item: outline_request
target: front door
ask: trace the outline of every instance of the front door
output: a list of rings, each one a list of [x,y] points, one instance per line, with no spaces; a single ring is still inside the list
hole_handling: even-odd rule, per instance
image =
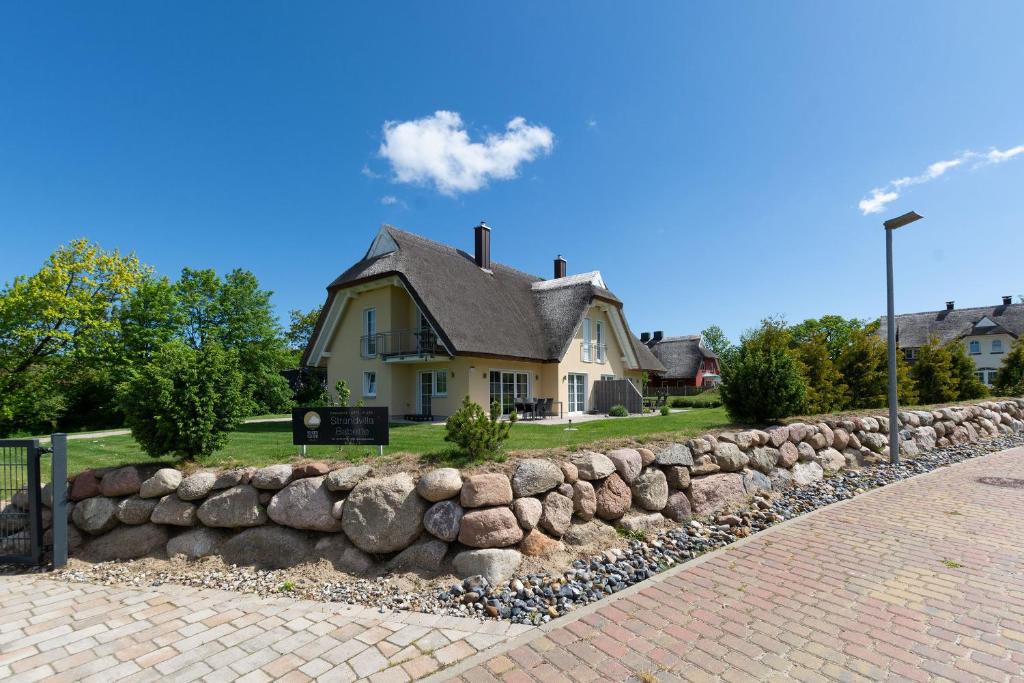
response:
[[[419,373],[419,413],[423,416],[432,416],[432,407],[431,403],[433,392],[433,372],[429,371],[423,371]]]
[[[585,411],[586,374],[568,373],[568,413],[580,413]]]

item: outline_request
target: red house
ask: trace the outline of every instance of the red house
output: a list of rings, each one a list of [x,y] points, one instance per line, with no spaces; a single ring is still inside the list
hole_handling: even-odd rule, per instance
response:
[[[716,355],[704,346],[702,335],[692,335],[669,337],[664,337],[662,331],[656,331],[652,334],[646,332],[641,334],[640,342],[645,343],[666,369],[664,373],[649,378],[648,386],[651,390],[670,389],[684,387],[703,387],[714,386],[719,383],[719,363]]]

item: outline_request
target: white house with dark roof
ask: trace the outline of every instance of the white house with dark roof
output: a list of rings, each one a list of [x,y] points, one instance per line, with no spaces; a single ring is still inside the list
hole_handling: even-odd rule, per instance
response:
[[[961,339],[975,364],[977,377],[988,386],[992,384],[1006,354],[1014,343],[1024,332],[1024,303],[1013,303],[1011,296],[1003,296],[1001,305],[995,306],[958,309],[953,301],[947,301],[945,310],[896,315],[896,330],[897,344],[908,362],[913,363],[916,359],[918,350],[934,337],[944,344]],[[879,333],[884,339],[887,335],[887,321],[883,315]]]
[[[571,414],[592,411],[595,381],[628,378],[638,389],[642,372],[663,372],[661,363],[631,332],[620,300],[608,289],[599,271],[568,275],[563,257],[554,259],[552,278],[540,278],[491,260],[491,229],[482,223],[474,228],[474,252],[470,253],[388,225],[382,226],[363,258],[328,285],[326,301],[303,359],[303,365],[326,367],[329,388],[345,379],[355,399],[369,406],[387,406],[393,416],[432,418],[453,414],[465,395],[485,407],[496,401],[504,414],[539,400],[550,401],[549,412]]]

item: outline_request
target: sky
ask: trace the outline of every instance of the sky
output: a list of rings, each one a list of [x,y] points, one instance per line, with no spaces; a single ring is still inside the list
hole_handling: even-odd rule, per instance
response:
[[[717,323],[734,339],[769,314],[795,321],[831,313],[868,319],[885,311],[884,220],[914,209],[926,219],[896,232],[896,308],[903,312],[999,303],[1001,295],[1024,295],[1024,87],[1023,4],[1015,2],[766,2],[518,3],[144,2],[82,3],[14,2],[0,4],[0,283],[35,270],[56,247],[80,236],[125,251],[173,278],[182,267],[251,270],[270,291],[280,314],[321,304],[327,283],[364,255],[380,224],[387,223],[472,251],[472,226],[485,219],[492,228],[492,259],[547,278],[558,253],[566,257],[570,274],[598,269],[621,300],[633,330],[688,334]]]

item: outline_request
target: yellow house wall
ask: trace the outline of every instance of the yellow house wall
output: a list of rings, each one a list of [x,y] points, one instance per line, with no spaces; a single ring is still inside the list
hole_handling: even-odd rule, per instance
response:
[[[596,363],[596,352],[591,354],[591,362],[582,361],[583,324],[578,327],[566,353],[558,366],[557,380],[558,384],[558,400],[562,401],[564,410],[568,413],[568,373],[586,374],[585,406],[587,411],[593,409],[592,398],[593,383],[601,379],[601,375],[614,375],[616,379],[630,379],[639,389],[641,372],[629,369],[623,360],[623,351],[613,330],[608,314],[602,306],[595,305],[590,308],[586,316],[591,320],[591,341],[596,343],[596,322],[601,321],[603,328],[604,342],[606,346],[605,363]]]

